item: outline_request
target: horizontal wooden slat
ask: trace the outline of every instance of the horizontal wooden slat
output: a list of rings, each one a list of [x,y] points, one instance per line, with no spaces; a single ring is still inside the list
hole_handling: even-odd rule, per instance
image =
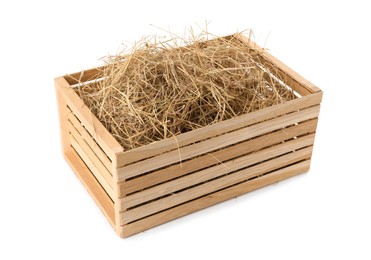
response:
[[[307,150],[294,152],[262,163],[224,176],[177,193],[143,205],[123,212],[122,217],[122,224],[125,224],[166,209],[204,195],[229,186],[264,173],[295,162],[295,161],[306,158],[310,158],[312,149],[308,148]],[[273,154],[275,151],[269,151]],[[126,199],[124,198],[120,200]]]
[[[55,79],[55,83],[58,90],[62,93],[66,100],[67,104],[86,129],[94,138],[107,155],[110,157],[111,161],[115,160],[117,152],[123,151],[122,147],[108,131],[99,121],[70,86],[63,76]]]
[[[126,182],[119,183],[119,193],[120,197],[133,192],[142,190],[145,188],[170,180],[184,175],[225,161],[237,157],[281,142],[303,134],[315,132],[317,124],[317,118],[312,120],[306,121],[297,125],[292,126],[240,143],[215,152],[194,158],[180,164],[176,164],[171,166],[139,177]]]
[[[104,178],[111,188],[113,187],[113,177],[111,174],[104,165],[99,159],[94,152],[94,150],[88,145],[75,128],[68,120],[67,127],[67,128],[69,132],[77,142],[84,152],[89,158],[90,160],[98,170],[100,175]]]
[[[300,138],[264,149],[220,164],[188,175],[145,190],[125,197],[121,199],[121,210],[125,210],[129,208],[160,197],[169,194],[174,193],[178,191],[215,178],[260,162],[280,155],[301,147],[306,146],[313,145],[314,139],[314,134],[312,134],[307,136]]]
[[[236,34],[235,37],[239,39],[245,43],[251,48],[257,50],[264,59],[265,60],[269,62],[279,69],[285,74],[296,81],[298,83],[299,83],[302,88],[305,88],[308,93],[312,93],[321,92],[321,89],[320,89],[312,83],[304,78],[302,76],[285,64],[268,52],[266,51],[254,42],[242,34]],[[301,93],[300,89],[298,92]]]
[[[118,179],[120,181],[139,175],[148,171],[154,170],[179,161],[182,159],[187,159],[202,154],[251,138],[263,134],[303,121],[317,117],[319,112],[319,106],[315,106],[309,108],[279,117],[251,126],[222,135],[194,144],[168,152],[152,158],[117,169]]]
[[[112,200],[115,200],[113,189],[109,182],[104,178],[97,167],[92,161],[84,150],[74,137],[71,134],[71,145],[75,150],[84,162],[89,168],[92,173],[93,173],[95,177],[99,182],[100,184]]]
[[[203,197],[191,201],[170,209],[129,224],[123,226],[121,236],[126,237],[174,219],[221,202],[241,195],[257,189],[308,171],[310,166],[310,160],[306,160],[282,169],[277,170],[263,176],[239,184]]]
[[[322,93],[317,93],[311,95],[295,99],[282,104],[269,107],[244,115],[198,129],[179,135],[175,138],[171,138],[149,144],[145,146],[137,148],[117,154],[117,167],[119,168],[137,161],[173,150],[183,146],[216,136],[240,128],[279,116],[284,114],[289,113],[308,107],[320,104],[322,97]]]
[[[94,139],[91,136],[81,124],[76,117],[72,112],[70,112],[67,117],[67,119],[81,135],[94,152],[96,155],[105,166],[108,171],[109,171],[111,175],[113,170],[112,163],[109,159],[109,158]]]
[[[82,83],[88,81],[94,80],[100,78],[102,75],[102,70],[104,69],[104,65],[103,67],[94,68],[87,70],[82,71],[75,73],[68,74],[65,76],[64,77],[67,82],[72,85]]]
[[[73,170],[82,183],[108,220],[114,229],[115,227],[115,217],[114,204],[107,194],[93,175],[89,169],[84,163],[76,152],[71,148],[67,154],[66,152],[66,159]]]

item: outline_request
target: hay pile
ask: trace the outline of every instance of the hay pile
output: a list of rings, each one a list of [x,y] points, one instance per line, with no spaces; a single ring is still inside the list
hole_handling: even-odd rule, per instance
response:
[[[205,126],[295,98],[294,92],[279,82],[285,79],[278,80],[254,61],[257,56],[256,52],[250,49],[234,37],[224,38],[216,38],[205,43],[211,36],[207,33],[203,33],[199,36],[186,39],[176,37],[166,41],[158,37],[146,38],[135,45],[128,54],[117,55],[108,59],[106,68],[102,71],[103,79],[92,84],[82,84],[75,89],[85,103],[120,143],[126,150],[135,148]]]

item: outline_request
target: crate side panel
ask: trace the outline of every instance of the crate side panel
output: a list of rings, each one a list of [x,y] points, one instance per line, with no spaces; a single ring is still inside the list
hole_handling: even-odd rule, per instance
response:
[[[149,202],[162,196],[174,194],[179,192],[223,176],[230,173],[276,157],[294,150],[302,148],[302,146],[308,146],[313,145],[314,138],[314,134],[312,134],[307,136],[286,142],[246,155],[239,157],[223,163],[188,175],[156,186],[133,194],[125,197],[121,199],[121,209],[126,210],[137,205]]]
[[[103,164],[95,154],[91,147],[87,145],[87,144],[74,127],[70,124],[68,124],[69,133],[71,134],[71,144],[74,143],[83,154],[82,158],[87,158],[87,159],[94,169],[96,169],[95,175],[98,180],[102,180],[102,186],[107,188],[112,191],[113,183],[113,177]],[[112,192],[107,192],[110,193]]]
[[[123,151],[122,147],[101,123],[83,102],[73,89],[68,83],[64,77],[59,77],[61,78],[57,78],[58,82],[59,89],[64,96],[69,107],[81,123],[90,134],[104,151],[111,160],[111,161],[115,159],[117,152]]]
[[[178,162],[183,159],[186,159],[213,151],[229,145],[249,139],[281,128],[296,123],[317,117],[319,112],[319,106],[315,106],[285,115],[247,127],[222,135],[197,143],[168,152],[155,157],[144,160],[118,169],[118,179],[119,181],[134,177],[141,174]]]
[[[93,150],[95,154],[104,165],[106,168],[110,173],[112,175],[113,170],[113,166],[111,161],[107,155],[84,127],[81,123],[72,112],[73,111],[69,110],[70,112],[68,115],[68,120],[72,125],[78,132],[91,149]]]
[[[268,174],[239,184],[231,187],[197,199],[183,204],[160,213],[137,221],[127,225],[123,226],[120,235],[122,237],[127,237],[172,220],[202,209],[224,201],[241,195],[254,190],[305,172],[309,170],[310,160],[306,160],[279,170],[274,171]]]
[[[98,168],[95,165],[90,159],[89,157],[81,147],[80,145],[72,135],[71,136],[71,145],[82,160],[86,165],[102,187],[103,189],[113,201],[114,195],[112,187],[109,184],[100,173]]]
[[[214,152],[172,165],[171,166],[124,182],[119,183],[120,197],[138,191],[151,187],[156,185],[182,176],[226,161],[270,146],[288,140],[297,136],[315,132],[317,124],[317,119],[313,119],[269,133],[257,137]]]
[[[59,121],[60,129],[61,146],[62,150],[64,156],[70,149],[69,134],[66,126],[68,121],[68,114],[69,112],[66,101],[63,95],[60,91],[57,85],[57,81],[55,82],[56,86],[56,93],[58,108]]]
[[[115,228],[115,217],[114,204],[113,202],[96,179],[90,170],[73,148],[66,154],[66,159],[69,164],[75,173],[96,203],[106,217],[110,224]]]
[[[241,170],[243,162],[238,162],[232,172],[227,168],[217,167],[214,174],[210,169],[204,174],[208,177],[218,177],[208,181],[185,189],[172,194],[138,206],[139,207],[130,208],[122,214],[122,218],[123,224],[131,222],[144,217],[158,212],[204,195],[226,187],[236,183],[262,174],[266,171],[269,171],[279,167],[283,167],[293,161],[303,159],[302,156],[309,158],[312,151],[311,146],[310,148],[304,149],[284,155],[284,149],[278,152],[273,149],[269,149],[263,158],[260,156],[250,155],[250,162],[245,163],[248,167]],[[191,181],[194,181],[198,177],[202,178],[204,173],[203,171],[190,175]],[[286,151],[302,148],[299,144],[286,145]],[[126,202],[124,197],[122,203]],[[234,167],[232,163],[230,167]],[[267,160],[263,162],[260,160]]]
[[[117,167],[120,168],[135,162],[161,154],[165,152],[171,151],[187,145],[220,135],[231,131],[273,118],[305,108],[320,104],[322,97],[322,93],[316,93],[311,95],[292,100],[282,104],[269,107],[234,118],[185,133],[179,135],[175,138],[170,138],[141,147],[127,151],[117,153]]]

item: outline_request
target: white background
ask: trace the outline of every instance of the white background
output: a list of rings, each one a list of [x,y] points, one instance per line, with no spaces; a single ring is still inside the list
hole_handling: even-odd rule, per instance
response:
[[[0,161],[0,259],[339,259],[371,259],[371,232],[370,107],[371,100],[370,81],[371,42],[369,25],[371,21],[367,1],[167,1],[35,1],[1,1],[0,6]],[[184,217],[124,240],[119,239],[62,157],[60,149],[58,118],[53,81],[54,77],[100,65],[100,58],[108,54],[115,54],[123,41],[131,42],[146,34],[161,33],[149,24],[182,33],[185,27],[204,24],[205,20],[212,21],[208,29],[215,34],[223,35],[250,28],[254,30],[257,42],[269,48],[272,53],[322,89],[324,94],[311,169],[308,173]]]

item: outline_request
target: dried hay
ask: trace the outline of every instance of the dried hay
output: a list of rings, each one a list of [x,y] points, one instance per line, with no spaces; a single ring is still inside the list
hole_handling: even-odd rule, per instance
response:
[[[148,37],[135,44],[131,50],[107,59],[107,65],[102,72],[102,79],[90,84],[82,84],[75,89],[84,102],[126,150],[131,149],[171,137],[205,126],[296,98],[292,90],[284,84],[284,79],[278,77],[272,69],[268,71],[255,50],[251,49],[235,37],[215,38],[206,31],[198,35],[184,38],[171,35],[170,41],[159,37]]]

